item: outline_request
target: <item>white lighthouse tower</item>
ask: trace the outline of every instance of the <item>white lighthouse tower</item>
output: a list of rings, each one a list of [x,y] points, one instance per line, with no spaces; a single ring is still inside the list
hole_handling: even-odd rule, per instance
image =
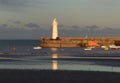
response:
[[[52,24],[52,39],[57,39],[58,37],[58,23],[55,17]]]

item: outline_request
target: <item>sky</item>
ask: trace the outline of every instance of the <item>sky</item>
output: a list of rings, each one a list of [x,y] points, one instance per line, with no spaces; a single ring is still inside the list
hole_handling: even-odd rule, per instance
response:
[[[59,36],[71,36],[78,37],[82,36],[83,38],[86,34],[89,36],[120,36],[119,32],[120,30],[120,10],[119,12],[120,4],[120,0],[0,0],[0,39],[39,39],[41,36],[50,37],[51,35],[52,22],[54,18],[56,18],[58,22],[59,26],[58,28],[59,30]]]

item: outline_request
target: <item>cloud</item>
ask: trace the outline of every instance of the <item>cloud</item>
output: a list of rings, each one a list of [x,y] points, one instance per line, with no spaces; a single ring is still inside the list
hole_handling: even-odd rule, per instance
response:
[[[35,5],[34,3],[41,4],[48,4],[53,2],[55,0],[0,0],[0,5],[3,6],[7,6],[11,7],[16,6],[24,6],[28,4],[32,4],[31,3]]]
[[[14,21],[13,23],[17,24],[21,24],[23,22],[19,21]]]
[[[120,1],[118,0],[92,0],[93,2],[94,3],[98,5],[111,6],[120,5],[117,3],[120,3]]]
[[[5,27],[5,28],[9,26],[6,24],[2,24],[0,27]]]
[[[28,5],[28,1],[30,0],[0,0],[0,11],[12,11],[10,12],[17,11],[23,11],[25,7],[29,6]]]
[[[41,27],[37,24],[33,23],[30,23],[26,24],[23,26],[31,29],[39,29]]]
[[[25,27],[22,27],[20,28],[6,24],[1,24],[0,27],[0,39],[39,39],[41,36],[46,37],[51,37],[51,29],[43,28],[45,27],[40,27],[40,25],[33,23],[27,23],[29,24],[24,24]],[[75,25],[74,26],[70,26],[68,27],[71,29],[66,29],[65,27],[69,28],[67,27],[69,26],[62,25],[60,25],[61,27],[60,26],[58,33],[59,31],[59,37],[85,37],[87,35],[89,37],[118,37],[120,36],[119,31],[120,33],[120,29],[113,28],[109,27],[101,28],[99,26],[95,25],[84,27],[79,26]],[[19,21],[14,22],[17,23],[19,23]],[[88,32],[88,27],[90,28]]]
[[[91,25],[93,26],[86,26],[86,28],[94,30],[99,29],[99,26],[95,25]]]
[[[71,26],[60,24],[58,25],[58,29],[64,29],[68,30],[75,29],[80,29],[82,27],[75,25]]]
[[[77,37],[85,37],[87,35],[89,37],[119,37],[120,36],[119,31],[120,33],[120,29],[116,28],[107,27],[103,28],[100,27],[96,25],[86,26],[82,27],[75,25],[73,26],[69,26],[70,29],[61,28],[63,29],[60,28],[59,31],[59,35],[62,36]]]
[[[32,30],[37,30],[42,29],[39,27],[41,26],[35,23],[28,23],[26,24],[20,21],[11,21],[13,22],[9,22],[8,24],[1,24],[0,27],[2,30],[10,30],[14,29],[18,30],[22,29],[20,30],[27,30],[25,31]]]
[[[59,28],[63,28],[65,26],[61,24],[58,25]]]
[[[7,6],[8,7],[12,7],[17,6],[15,7],[24,6],[27,0],[0,0],[0,5],[6,7]]]
[[[76,29],[80,29],[81,27],[76,25],[72,25],[74,26],[71,26],[71,28]]]
[[[5,24],[1,24],[0,27],[0,39],[38,39],[42,36],[45,36],[43,37],[48,36],[46,37],[50,36],[51,32],[50,34],[50,30],[42,28],[36,29],[28,29],[28,27],[26,28],[22,27],[20,28],[10,25]],[[29,23],[28,24],[29,26]],[[30,24],[31,26],[31,23]]]
[[[43,6],[47,6],[52,3],[50,2],[53,0],[48,1],[50,0],[0,0],[0,11],[23,11],[25,12],[27,8],[28,10],[33,8],[34,9],[35,8],[36,9],[42,6],[45,7]],[[16,13],[17,13],[18,12],[16,12]]]

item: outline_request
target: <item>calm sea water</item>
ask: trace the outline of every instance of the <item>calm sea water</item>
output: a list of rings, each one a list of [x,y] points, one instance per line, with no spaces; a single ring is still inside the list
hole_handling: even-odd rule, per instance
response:
[[[38,40],[0,40],[0,52],[9,53],[15,52],[9,49],[12,48],[16,48],[16,53],[19,52],[24,53],[25,52],[29,52],[27,51],[33,52],[33,47],[34,47],[40,44],[40,41]]]
[[[58,48],[60,49],[52,48],[43,48],[39,50],[34,50],[33,47],[37,46],[41,43],[40,42],[39,40],[0,40],[0,69],[44,69],[61,70],[79,70],[96,71],[105,71],[120,72],[120,59],[119,61],[120,51],[118,50],[111,50],[105,51],[99,48],[91,50],[92,51],[86,51],[82,48]],[[103,57],[105,56],[115,56],[113,57],[109,57],[109,60],[108,57]],[[16,48],[16,50],[12,50],[9,48]],[[98,58],[98,56],[102,57],[103,58]]]

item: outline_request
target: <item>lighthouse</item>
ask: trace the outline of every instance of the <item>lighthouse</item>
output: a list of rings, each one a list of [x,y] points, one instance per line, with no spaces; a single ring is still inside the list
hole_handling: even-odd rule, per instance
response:
[[[58,23],[56,19],[55,17],[52,23],[52,39],[57,39],[58,37]]]

